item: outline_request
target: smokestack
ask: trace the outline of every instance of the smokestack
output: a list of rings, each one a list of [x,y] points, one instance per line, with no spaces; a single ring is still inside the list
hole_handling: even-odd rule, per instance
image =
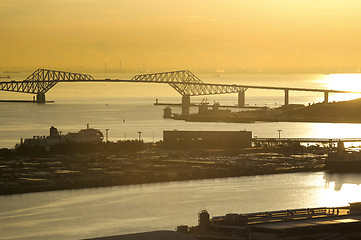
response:
[[[107,72],[107,66],[108,58],[105,58],[104,63],[104,72]]]

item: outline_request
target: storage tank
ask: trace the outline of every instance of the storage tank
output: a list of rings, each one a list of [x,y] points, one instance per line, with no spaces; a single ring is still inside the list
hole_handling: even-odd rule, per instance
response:
[[[202,232],[207,232],[209,228],[210,222],[210,218],[209,214],[206,210],[202,210],[199,214],[199,230]]]

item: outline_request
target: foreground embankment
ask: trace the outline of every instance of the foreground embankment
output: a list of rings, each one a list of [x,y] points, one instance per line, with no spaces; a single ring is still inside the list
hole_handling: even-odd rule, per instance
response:
[[[285,173],[307,171],[318,171],[324,169],[325,149],[317,149],[305,148],[294,150],[284,149],[277,147],[228,150],[166,150],[151,144],[138,145],[138,147],[131,150],[120,149],[98,148],[92,147],[90,152],[78,150],[83,148],[78,146],[77,150],[66,153],[52,152],[23,155],[4,153],[0,156],[0,195],[44,191],[86,188],[122,185],[201,179],[233,177],[240,176]]]

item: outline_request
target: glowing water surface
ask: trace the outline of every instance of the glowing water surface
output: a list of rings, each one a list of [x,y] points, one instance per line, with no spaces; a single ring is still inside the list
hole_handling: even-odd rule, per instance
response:
[[[321,77],[316,81],[325,86],[325,88],[330,89],[337,90],[341,90],[357,92],[361,92],[361,74],[357,73],[352,73],[354,74],[335,74],[325,75]],[[336,94],[332,96],[331,95],[330,101],[343,101],[350,100],[361,97],[361,94]]]
[[[77,239],[163,229],[173,230],[176,226],[182,224],[197,225],[197,212],[206,208],[212,216],[223,215],[227,213],[240,213],[298,208],[334,206],[344,206],[351,202],[361,201],[361,174],[326,174],[322,172],[317,173],[302,173],[256,176],[252,176],[221,179],[163,183],[64,191],[24,194],[0,197],[0,239]]]

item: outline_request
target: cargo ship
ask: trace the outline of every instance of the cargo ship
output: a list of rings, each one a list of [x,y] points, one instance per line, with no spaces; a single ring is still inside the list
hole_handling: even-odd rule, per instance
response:
[[[34,136],[33,138],[25,139],[21,139],[21,145],[30,146],[50,146],[65,142],[84,143],[99,143],[103,141],[103,136],[102,132],[98,129],[90,128],[88,123],[86,128],[79,131],[75,133],[70,133],[63,135],[58,130],[58,129],[53,126],[50,127],[50,136]]]
[[[359,151],[347,151],[344,146],[344,144],[341,140],[337,144],[337,148],[336,152],[330,153],[327,159],[326,160],[325,165],[326,169],[335,172],[361,172],[361,152]]]

